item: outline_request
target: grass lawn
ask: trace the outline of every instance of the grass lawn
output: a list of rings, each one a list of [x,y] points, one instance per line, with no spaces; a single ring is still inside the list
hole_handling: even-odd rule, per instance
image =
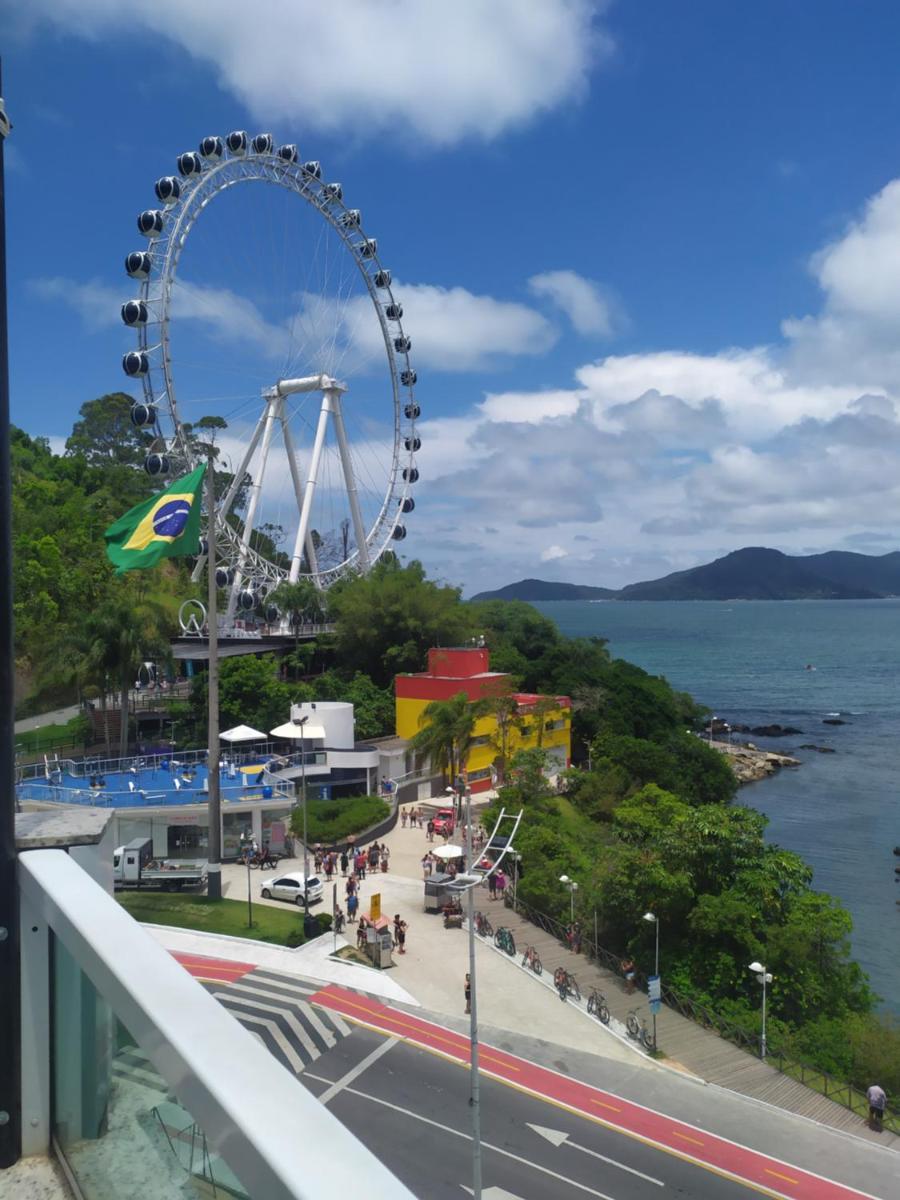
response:
[[[253,904],[253,928],[247,929],[247,902],[231,900],[211,901],[206,895],[190,895],[135,890],[116,893],[116,899],[138,921],[258,940],[284,946],[295,947],[304,943],[302,910],[288,907],[284,911],[262,904]]]

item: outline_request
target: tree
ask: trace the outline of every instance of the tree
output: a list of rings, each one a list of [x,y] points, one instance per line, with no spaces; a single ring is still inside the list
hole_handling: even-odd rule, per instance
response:
[[[103,694],[105,703],[106,681],[119,687],[121,712],[120,721],[120,757],[126,756],[128,745],[129,719],[128,695],[141,663],[146,659],[165,659],[170,653],[167,634],[170,621],[162,607],[148,600],[137,600],[125,593],[106,602],[87,616],[84,628],[84,652],[90,670],[104,680]]]
[[[80,418],[74,425],[65,447],[68,456],[81,455],[92,467],[106,467],[112,464],[141,468],[147,449],[147,439],[141,429],[132,423],[130,416],[134,398],[127,394],[115,392],[84,403],[79,410]]]
[[[419,720],[421,728],[411,740],[411,746],[415,753],[427,755],[433,766],[442,772],[453,784],[465,768],[477,719],[484,713],[485,701],[471,701],[465,692],[461,691],[448,700],[431,702],[423,710]]]
[[[267,599],[287,616],[290,625],[295,631],[296,641],[299,645],[299,627],[307,623],[319,623],[325,615],[325,599],[322,593],[310,580],[301,579],[293,583],[283,580]]]
[[[474,624],[469,606],[461,604],[458,589],[439,585],[426,579],[422,565],[415,561],[402,568],[394,562],[380,562],[366,575],[341,580],[329,593],[329,610],[336,624],[334,644],[339,665],[363,672],[381,686],[390,685],[397,673],[421,670],[430,647],[464,644],[474,633]]]
[[[497,751],[497,758],[495,762],[499,782],[502,784],[505,780],[510,740],[513,730],[520,726],[517,720],[518,702],[512,688],[507,688],[485,697],[485,706],[496,722],[497,731],[492,741],[492,745]]]

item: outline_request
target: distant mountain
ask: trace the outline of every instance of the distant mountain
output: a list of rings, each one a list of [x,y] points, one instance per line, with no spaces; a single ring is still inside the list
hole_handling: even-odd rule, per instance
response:
[[[864,555],[825,554],[807,557],[793,557],[772,549],[752,547],[733,552],[711,563],[669,575],[660,579],[632,584],[620,590],[619,599],[626,600],[830,599],[872,599],[884,594],[880,589],[870,586],[861,565],[856,572],[851,572],[842,561],[838,567],[846,582],[826,576],[823,569],[816,570],[812,564],[813,559],[850,558],[872,562]]]
[[[593,600],[617,598],[618,593],[606,588],[545,581],[534,579],[526,579],[495,590],[482,592],[472,597],[473,601],[495,600],[551,601],[558,600]]]
[[[472,600],[493,599],[535,601],[573,600],[632,600],[831,599],[869,599],[900,596],[900,552],[894,551],[877,557],[852,552],[835,551],[806,556],[790,556],[776,550],[759,547],[748,547],[733,552],[711,563],[671,574],[659,579],[631,584],[617,591],[604,588],[527,579],[496,590],[479,593]]]

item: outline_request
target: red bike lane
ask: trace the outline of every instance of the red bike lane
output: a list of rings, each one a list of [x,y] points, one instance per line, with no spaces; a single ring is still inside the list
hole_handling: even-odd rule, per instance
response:
[[[689,1161],[749,1185],[767,1195],[792,1200],[871,1200],[868,1194],[821,1177],[586,1084],[483,1043],[479,1048],[479,1069],[492,1078]],[[349,1020],[442,1055],[462,1065],[469,1065],[469,1038],[407,1013],[393,1011],[378,1001],[330,984],[310,998],[313,1003],[339,1013]]]
[[[202,982],[233,983],[255,969],[257,964],[233,961],[174,951],[169,953],[195,978]]]

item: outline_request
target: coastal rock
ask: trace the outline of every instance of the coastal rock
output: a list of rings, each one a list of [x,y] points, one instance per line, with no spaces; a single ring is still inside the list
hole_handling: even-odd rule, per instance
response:
[[[824,718],[822,723],[835,726],[844,725],[849,723],[839,718]]]
[[[798,749],[809,750],[824,754],[832,754],[836,753],[835,749],[829,747],[810,744],[802,744]]]
[[[774,738],[775,737],[789,736],[802,734],[803,730],[790,726],[785,726],[776,723],[752,727],[749,732],[757,736]]]
[[[741,785],[762,779],[787,766],[800,766],[799,760],[786,755],[758,749],[752,746],[737,746],[718,743],[715,748],[726,756],[739,784]]]

